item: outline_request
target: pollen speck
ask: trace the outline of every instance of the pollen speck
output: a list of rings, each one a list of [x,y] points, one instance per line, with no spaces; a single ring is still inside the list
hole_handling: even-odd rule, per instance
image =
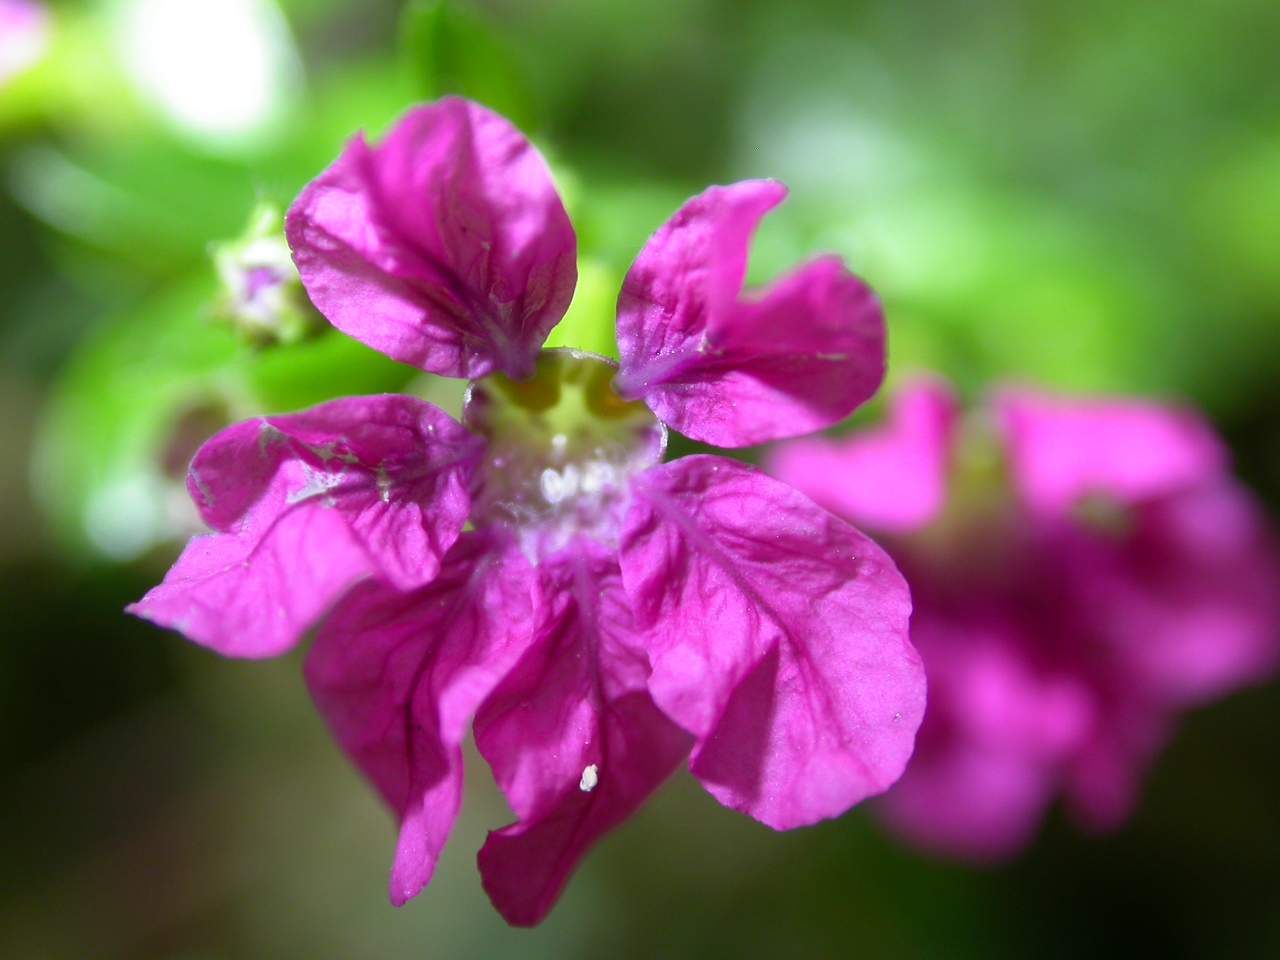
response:
[[[587,793],[591,792],[598,784],[598,767],[594,764],[590,764],[584,768],[579,785],[580,790]]]

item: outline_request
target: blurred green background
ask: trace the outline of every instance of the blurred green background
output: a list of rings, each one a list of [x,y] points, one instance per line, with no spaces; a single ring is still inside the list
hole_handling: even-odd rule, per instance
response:
[[[358,128],[377,134],[411,102],[457,90],[512,116],[549,155],[580,234],[583,283],[557,342],[612,351],[611,302],[632,255],[682,200],[708,183],[771,175],[789,183],[792,198],[762,228],[751,270],[762,281],[820,250],[839,251],[882,294],[889,322],[892,381],[922,367],[942,371],[970,398],[998,378],[1189,400],[1205,409],[1231,442],[1242,475],[1274,509],[1280,500],[1280,6],[1272,0],[1170,0],[1161,4],[800,0],[496,0],[448,5],[367,0],[106,0],[56,4],[43,58],[0,88],[0,432],[9,455],[0,460],[0,595],[7,626],[0,652],[1,823],[0,955],[8,957],[971,956],[1187,955],[1280,957],[1280,690],[1256,688],[1190,717],[1151,775],[1138,816],[1114,837],[1084,838],[1053,817],[1039,842],[1010,867],[980,871],[921,859],[884,838],[868,811],[785,836],[721,809],[684,775],[588,858],[550,919],[535,932],[508,930],[486,903],[473,864],[485,830],[510,820],[481,763],[470,764],[466,811],[431,889],[398,912],[385,899],[394,836],[390,819],[329,740],[301,682],[298,655],[259,665],[223,661],[120,612],[162,574],[192,522],[179,487],[186,456],[221,421],[349,393],[405,389],[455,403],[457,388],[427,380],[332,332],[288,346],[252,347],[219,317],[210,243],[239,235],[259,199],[286,204]]]

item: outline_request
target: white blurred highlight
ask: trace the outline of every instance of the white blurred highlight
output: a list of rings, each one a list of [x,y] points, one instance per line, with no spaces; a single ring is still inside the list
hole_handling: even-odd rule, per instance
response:
[[[208,146],[250,144],[267,138],[273,123],[285,113],[299,87],[301,68],[285,19],[274,2],[261,0],[121,0],[116,15],[116,38],[122,65],[138,93],[190,137]]]
[[[50,17],[43,5],[27,0],[0,0],[0,84],[33,65],[42,57],[48,45],[50,29]]]

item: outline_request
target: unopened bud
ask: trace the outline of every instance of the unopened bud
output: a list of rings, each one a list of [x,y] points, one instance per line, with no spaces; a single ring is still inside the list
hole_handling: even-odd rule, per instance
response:
[[[324,320],[311,304],[303,288],[284,236],[282,212],[278,206],[264,201],[255,208],[246,231],[237,239],[214,245],[212,253],[223,291],[215,312],[235,325],[245,338],[258,345],[294,343],[323,328]]]

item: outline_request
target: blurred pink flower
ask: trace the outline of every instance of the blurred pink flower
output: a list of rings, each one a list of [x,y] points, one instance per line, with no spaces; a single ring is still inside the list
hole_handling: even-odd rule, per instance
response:
[[[1028,841],[1057,793],[1085,827],[1103,829],[1123,823],[1136,803],[1142,776],[1169,736],[1178,713],[1270,675],[1280,650],[1280,557],[1258,506],[1228,473],[1226,453],[1207,425],[1193,414],[1129,399],[1080,399],[1009,388],[996,396],[988,435],[959,432],[953,400],[944,385],[925,381],[900,391],[885,426],[845,439],[796,441],[773,452],[773,473],[848,519],[884,533],[913,590],[912,639],[924,658],[930,685],[929,710],[908,772],[882,800],[879,810],[894,828],[926,849],[977,860],[1010,856]]]
[[[406,396],[354,397],[230,427],[206,443],[190,465],[189,491],[214,533],[193,540],[163,582],[131,610],[229,656],[281,654],[319,623],[305,672],[317,703],[343,746],[402,821],[389,893],[400,905],[427,886],[462,800],[462,741],[473,716],[476,740],[519,820],[491,834],[478,858],[485,888],[509,922],[536,924],[551,908],[579,859],[601,835],[630,815],[682,759],[718,801],[781,830],[837,815],[896,780],[906,763],[924,707],[923,669],[907,638],[908,592],[892,561],[861,533],[786,486],[734,460],[700,454],[661,465],[669,423],[693,437],[731,447],[804,433],[839,420],[874,392],[883,374],[883,318],[871,292],[832,258],[814,260],[749,300],[740,297],[752,230],[786,191],[768,180],[713,187],[691,200],[650,239],[625,280],[617,311],[622,365],[573,350],[539,351],[573,295],[577,241],[542,158],[507,121],[474,104],[452,98],[410,111],[377,147],[358,138],[303,192],[287,216],[287,234],[308,295],[335,326],[392,357],[437,374],[472,378],[461,425],[428,403]]]
[[[49,40],[49,15],[44,5],[30,0],[0,0],[0,85],[37,62],[43,55]]]

